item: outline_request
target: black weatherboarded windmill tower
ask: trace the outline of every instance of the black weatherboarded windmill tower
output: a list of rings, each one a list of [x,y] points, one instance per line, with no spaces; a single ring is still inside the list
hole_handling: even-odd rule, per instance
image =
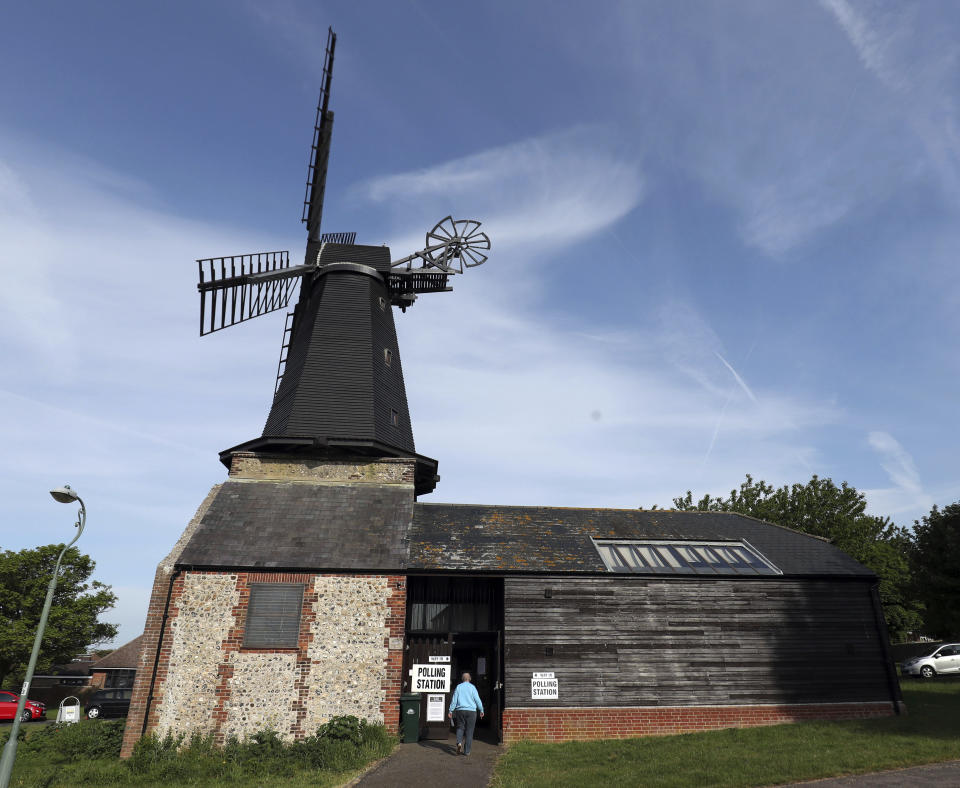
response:
[[[437,462],[416,454],[393,318],[393,305],[405,311],[421,293],[450,291],[449,277],[486,261],[490,242],[477,221],[445,218],[426,234],[425,248],[399,260],[392,260],[388,247],[356,245],[354,233],[320,233],[320,229],[334,114],[328,109],[336,36],[329,31],[321,92],[317,109],[302,217],[309,233],[303,265],[291,266],[288,251],[268,252],[198,260],[201,335],[286,307],[298,282],[301,292],[295,309],[287,317],[273,402],[262,435],[221,452],[221,460],[229,467],[232,453],[244,451],[303,454],[417,457],[416,490],[421,495],[435,489]]]

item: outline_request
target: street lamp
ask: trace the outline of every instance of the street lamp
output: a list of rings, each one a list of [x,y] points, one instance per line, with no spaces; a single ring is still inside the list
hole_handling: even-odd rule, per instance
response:
[[[48,589],[45,602],[39,623],[12,727],[0,761],[0,788],[8,788],[17,750],[19,729],[22,715],[39,653],[43,635],[58,579],[61,562],[65,553],[80,537],[84,529],[86,517],[85,507],[81,498],[68,484],[50,491],[51,496],[57,501],[63,503],[79,502],[80,507],[76,524],[77,532],[73,539],[60,552]]]

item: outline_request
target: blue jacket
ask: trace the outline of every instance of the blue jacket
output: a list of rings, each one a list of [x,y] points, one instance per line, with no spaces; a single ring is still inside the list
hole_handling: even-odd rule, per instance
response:
[[[455,709],[460,708],[468,710],[475,710],[483,714],[483,706],[476,689],[472,683],[464,681],[457,686],[452,695],[449,710],[452,713]]]

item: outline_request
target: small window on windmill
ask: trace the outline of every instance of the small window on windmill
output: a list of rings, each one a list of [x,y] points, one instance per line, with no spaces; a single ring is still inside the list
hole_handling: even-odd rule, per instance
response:
[[[386,298],[382,297],[382,296],[378,298],[379,308],[380,306],[381,311],[385,311],[387,304]]]
[[[391,408],[390,415],[390,422],[391,426],[399,426],[399,414],[397,410]]]
[[[391,366],[392,360],[392,350],[388,348],[384,348],[384,362],[386,366]]]
[[[285,583],[252,583],[250,587],[250,592],[243,646],[249,648],[294,648],[298,647],[304,588],[303,584]]]

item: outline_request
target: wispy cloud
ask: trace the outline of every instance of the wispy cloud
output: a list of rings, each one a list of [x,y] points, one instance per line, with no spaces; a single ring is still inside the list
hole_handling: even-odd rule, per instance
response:
[[[686,170],[715,198],[730,206],[742,242],[773,258],[784,259],[832,229],[880,204],[916,177],[915,145],[907,120],[888,100],[889,89],[849,67],[847,43],[833,35],[834,13],[800,3],[787,6],[759,3],[728,4],[693,15],[674,10],[654,14],[646,4],[622,3],[615,28],[603,31],[606,36],[622,40],[623,46],[604,48],[605,57],[620,59],[619,68],[632,76],[634,92],[648,101],[638,106],[638,120],[657,155]],[[862,58],[893,81],[897,73],[887,59],[891,35],[874,33],[842,0],[832,4],[862,48]]]
[[[593,127],[580,127],[566,131],[524,140],[412,172],[393,174],[372,179],[355,190],[358,195],[375,203],[396,202],[430,207],[439,217],[463,205],[484,218],[484,223],[499,245],[520,246],[543,251],[580,240],[619,221],[639,204],[643,193],[643,179],[638,162],[616,156],[606,131]]]
[[[890,90],[890,96],[899,106],[905,121],[921,141],[926,150],[928,166],[955,203],[953,208],[960,207],[960,118],[955,97],[955,88],[960,62],[960,46],[943,25],[940,14],[931,6],[896,3],[855,3],[848,0],[821,0],[821,5],[830,12],[848,39],[864,67]]]
[[[925,491],[913,458],[899,442],[890,434],[884,431],[871,431],[868,435],[868,443],[880,457],[880,463],[893,485],[892,487],[865,491],[872,510],[887,515],[930,509],[934,501]]]
[[[897,15],[899,24],[892,25],[887,31],[882,31],[873,25],[847,0],[821,0],[821,5],[833,15],[853,45],[864,66],[889,86],[898,89],[904,88],[908,83],[904,80],[902,72],[896,69],[890,61],[890,51],[896,44],[897,39],[907,33],[903,25],[909,12],[906,8],[901,6]]]

